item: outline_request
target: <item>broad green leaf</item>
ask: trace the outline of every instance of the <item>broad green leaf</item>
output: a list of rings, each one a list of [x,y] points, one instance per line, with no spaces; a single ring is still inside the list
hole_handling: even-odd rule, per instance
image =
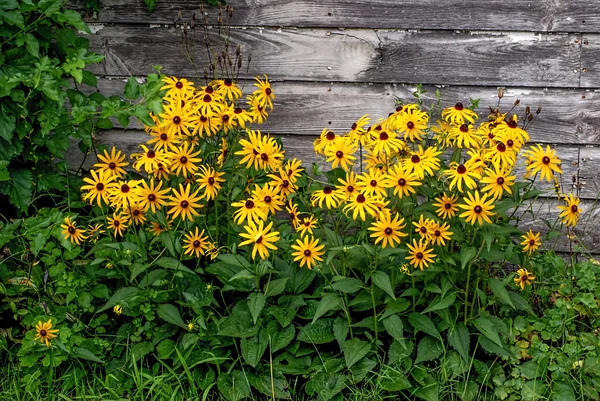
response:
[[[285,277],[283,278],[276,279],[270,281],[266,289],[266,297],[276,296],[281,294],[284,292],[286,285],[290,278],[289,277]]]
[[[310,323],[300,328],[298,333],[297,340],[308,343],[315,344],[324,344],[332,341],[336,338],[333,332],[333,319],[328,318],[318,319],[314,324]]]
[[[437,301],[433,303],[422,312],[424,313],[431,312],[440,310],[448,308],[450,305],[454,304],[454,303],[456,299],[456,294],[454,293],[449,295],[444,298]]]
[[[256,292],[251,294],[248,298],[248,308],[252,316],[254,324],[256,324],[258,318],[266,303],[266,296],[262,293]]]
[[[220,326],[220,335],[233,337],[244,338],[252,337],[257,334],[260,327],[253,324],[252,316],[245,301],[239,301],[234,307],[230,315],[224,318]]]
[[[333,310],[337,310],[342,308],[342,301],[341,297],[337,294],[331,293],[325,293],[322,298],[319,302],[318,306],[312,321],[313,325],[317,320],[328,312]]]
[[[468,248],[464,248],[461,252],[461,269],[464,269],[469,262],[477,255],[477,249],[474,247],[466,247]]]
[[[256,275],[252,272],[244,269],[233,275],[229,280],[230,281],[242,280],[255,279]]]
[[[99,313],[104,311],[124,301],[130,297],[138,292],[138,289],[134,287],[124,287],[119,289],[112,295],[104,306],[96,312]]]
[[[127,80],[127,82],[124,88],[124,94],[125,98],[132,100],[138,99],[139,95],[139,84],[136,79],[132,76]]]
[[[293,325],[289,325],[287,328],[281,329],[277,323],[278,322],[272,321],[278,329],[271,333],[271,352],[274,353],[278,351],[287,347],[294,338],[296,334],[296,330]],[[271,326],[271,323],[268,325]]]
[[[516,309],[511,299],[509,294],[504,285],[501,281],[495,278],[490,278],[488,281],[488,285],[492,291],[498,298],[501,302],[512,307],[514,309]]]
[[[219,374],[217,381],[217,387],[221,395],[228,401],[239,401],[248,397],[251,395],[250,386],[243,372],[235,370],[230,373],[226,372]]]
[[[306,386],[306,391],[310,396],[318,395],[318,401],[328,401],[338,394],[344,389],[346,388],[346,377],[342,375],[329,372],[320,372],[313,376]],[[317,399],[315,396],[313,399]]]
[[[248,364],[253,367],[256,367],[259,363],[262,357],[268,346],[268,338],[264,329],[260,331],[259,335],[249,338],[242,338],[241,342],[241,349],[244,360]]]
[[[99,363],[105,363],[103,360],[98,357],[90,350],[86,348],[81,347],[77,347],[73,350],[75,351],[75,355],[77,358],[91,361]]]
[[[451,346],[458,352],[465,362],[469,362],[470,354],[470,335],[468,330],[463,323],[460,323],[450,328],[448,334],[448,341]]]
[[[501,348],[503,345],[498,332],[496,328],[492,322],[484,317],[480,317],[473,321],[474,326],[486,337],[492,341]]]
[[[27,50],[33,57],[39,57],[39,43],[37,39],[31,34],[27,34],[25,37],[25,42]]]
[[[289,390],[288,391],[289,385],[287,378],[280,371],[274,370],[273,375],[267,374],[248,374],[248,378],[252,387],[259,391],[262,394],[268,396],[271,400],[274,395],[274,400],[282,400],[291,399],[292,397]]]
[[[341,350],[346,339],[349,331],[349,324],[347,320],[342,317],[337,317],[334,322],[333,329],[335,338]]]
[[[364,357],[370,352],[371,346],[369,342],[360,340],[357,338],[345,341],[342,348],[347,368],[349,368],[360,360]]]
[[[339,291],[345,293],[353,293],[358,291],[364,287],[362,282],[360,280],[353,278],[344,278],[335,282],[330,285],[334,290]]]
[[[23,212],[27,211],[30,202],[33,195],[33,175],[29,169],[16,169],[11,171],[11,179],[9,193],[8,193],[11,203],[17,207]]]
[[[535,315],[528,301],[518,293],[512,291],[508,291],[509,296],[514,305],[517,310],[521,310],[527,312],[531,315]]]
[[[18,0],[0,0],[0,9],[5,10],[12,10],[18,8],[19,8],[19,3],[16,1]]]
[[[0,20],[3,20],[6,24],[16,26],[22,29],[24,29],[24,19],[22,14],[18,11],[8,11],[0,9]]]
[[[163,304],[159,305],[157,309],[157,313],[159,317],[167,322],[180,327],[187,329],[187,325],[186,325],[181,317],[179,310],[174,305],[166,303],[168,304]]]
[[[135,344],[132,348],[131,346],[131,355],[132,353],[134,363],[136,363],[147,355],[153,352],[154,351],[154,347],[152,343],[148,342],[143,342]]]
[[[441,336],[435,325],[431,319],[425,315],[417,312],[412,312],[408,317],[409,322],[414,329],[425,333],[440,340],[442,340]]]
[[[412,387],[410,382],[404,373],[389,366],[385,366],[381,371],[379,378],[378,384],[386,391],[396,392],[407,389]]]
[[[390,279],[388,274],[382,271],[376,271],[371,278],[374,284],[381,289],[387,293],[392,299],[396,299],[391,283]]]
[[[247,269],[250,269],[252,266],[248,260],[244,258],[244,257],[240,255],[228,254],[218,255],[218,259],[228,264],[236,266]]]
[[[569,401],[574,400],[577,398],[575,394],[572,386],[570,383],[562,381],[554,381],[552,385],[552,391],[550,401]]]
[[[158,344],[156,348],[157,355],[159,359],[166,359],[170,357],[173,353],[176,347],[176,343],[171,339],[165,339]]]
[[[443,354],[443,349],[442,345],[440,341],[430,336],[426,336],[421,339],[418,345],[417,350],[417,356],[414,363],[418,364],[422,362],[429,361],[439,358]]]
[[[499,356],[507,358],[515,358],[511,353],[495,343],[482,334],[479,338],[479,344],[484,350],[490,354]]]
[[[404,337],[403,333],[404,327],[402,322],[398,315],[392,315],[387,318],[383,320],[384,327],[387,332],[393,339],[397,341],[401,344],[404,344]]]

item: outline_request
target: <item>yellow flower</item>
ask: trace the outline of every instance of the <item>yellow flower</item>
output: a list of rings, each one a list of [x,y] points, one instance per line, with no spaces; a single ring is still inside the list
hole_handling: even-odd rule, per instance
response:
[[[204,190],[202,197],[208,199],[208,200],[215,199],[222,186],[221,183],[226,181],[224,178],[220,178],[226,173],[215,171],[212,167],[203,165],[199,167],[201,171],[197,173],[199,186],[198,190]]]
[[[463,125],[455,125],[450,128],[449,133],[449,139],[451,139],[456,147],[461,148],[474,148],[478,146],[481,142],[481,138],[473,127],[472,125],[461,124]]]
[[[445,121],[456,124],[464,124],[466,120],[472,123],[478,118],[477,114],[473,111],[464,107],[464,106],[460,101],[454,105],[456,106],[446,108],[442,112],[442,117]]]
[[[253,85],[259,88],[252,93],[253,97],[258,104],[266,109],[273,110],[273,105],[272,100],[275,99],[275,95],[272,90],[270,83],[266,74],[264,74],[265,79],[263,81],[260,77],[255,77],[256,83]]]
[[[467,222],[473,225],[476,224],[482,225],[484,220],[485,222],[492,223],[490,216],[494,215],[495,213],[491,211],[494,207],[493,202],[493,198],[487,200],[487,194],[483,194],[482,198],[477,190],[473,193],[468,193],[464,200],[465,204],[457,205],[461,208],[467,210],[459,215],[467,220]]]
[[[340,167],[346,171],[354,162],[356,158],[353,154],[357,149],[353,142],[347,138],[343,137],[338,137],[336,141],[325,150],[326,161],[332,163],[332,168],[334,169]]]
[[[449,176],[451,180],[448,187],[450,191],[456,186],[459,192],[463,192],[463,182],[468,189],[475,189],[477,186],[475,179],[479,179],[481,177],[477,173],[470,169],[470,165],[466,163],[464,164],[460,164],[453,161],[450,165],[450,169],[444,171],[444,174]]]
[[[52,329],[52,319],[50,319],[46,322],[42,323],[42,321],[38,321],[36,328],[36,335],[34,340],[40,340],[41,343],[49,347],[50,343],[49,341],[56,337],[59,330],[57,329]]]
[[[122,154],[121,151],[117,151],[115,147],[112,147],[110,155],[107,150],[103,150],[103,155],[99,154],[98,153],[97,157],[100,161],[93,166],[99,170],[97,171],[104,171],[109,176],[113,176],[122,177],[125,173],[124,167],[128,165],[128,163],[124,161],[126,156]]]
[[[306,264],[307,268],[310,270],[318,262],[323,261],[322,256],[325,253],[321,250],[324,248],[324,245],[318,245],[319,240],[308,236],[306,236],[303,241],[299,239],[296,240],[296,244],[292,244],[290,247],[297,251],[292,253],[292,257],[294,257],[294,261],[300,261],[300,267],[302,267]]]
[[[425,267],[429,267],[429,263],[433,263],[433,259],[436,255],[434,254],[432,249],[427,248],[427,241],[420,239],[418,243],[416,239],[414,239],[412,244],[406,244],[409,250],[409,254],[406,258],[412,266],[421,270]]]
[[[256,257],[257,252],[262,260],[266,259],[269,255],[269,250],[277,250],[277,247],[273,243],[279,240],[280,236],[278,231],[270,231],[273,225],[272,221],[264,228],[264,221],[259,221],[257,226],[252,220],[248,220],[248,225],[244,227],[247,233],[240,233],[240,237],[247,239],[239,244],[240,247],[246,245],[253,244],[252,257],[253,261]]]
[[[146,181],[142,181],[140,186],[136,188],[137,204],[145,211],[151,209],[153,213],[161,209],[166,203],[167,195],[170,191],[172,189],[168,187],[162,190],[163,181],[159,181],[157,186],[155,188],[155,181],[151,180],[149,186]]]
[[[345,196],[338,190],[328,185],[327,185],[321,190],[314,191],[311,197],[311,202],[313,206],[318,205],[321,209],[323,206],[323,202],[325,202],[327,209],[331,209],[336,208],[341,201]]]
[[[362,174],[358,175],[357,188],[363,193],[368,196],[375,196],[385,198],[387,198],[387,189],[390,185],[389,181],[386,174],[380,170],[372,168]]]
[[[114,185],[113,181],[118,177],[105,170],[101,170],[97,172],[94,170],[90,170],[92,178],[83,177],[83,181],[89,184],[81,186],[81,191],[89,191],[82,199],[88,201],[93,205],[96,199],[98,206],[101,206],[103,200],[107,205],[109,202],[109,191]]]
[[[256,185],[254,190],[252,194],[254,199],[265,206],[265,210],[267,211],[267,214],[274,214],[278,211],[282,211],[284,204],[284,200],[277,190],[276,186],[267,183],[262,186],[263,187]]]
[[[198,258],[202,255],[204,255],[207,248],[208,247],[207,236],[204,236],[204,229],[199,234],[198,229],[196,226],[195,231],[191,231],[185,235],[184,240],[184,254],[191,255],[195,255],[196,258]]]
[[[114,314],[118,316],[122,314],[123,312],[122,306],[118,304],[114,306],[113,309]]]
[[[536,146],[532,146],[529,150],[525,152],[527,158],[529,162],[526,168],[527,173],[530,175],[534,175],[541,170],[541,180],[547,179],[550,183],[554,177],[554,171],[562,175],[562,171],[560,167],[561,162],[559,158],[557,157],[554,149],[550,149],[550,145],[547,145],[545,152],[540,144]]]
[[[119,214],[115,212],[112,217],[107,217],[108,222],[107,227],[112,229],[115,237],[118,235],[123,237],[123,232],[128,226],[129,216],[125,215]]]
[[[386,187],[394,187],[394,195],[397,195],[400,199],[404,196],[409,196],[416,193],[416,191],[414,187],[422,185],[415,174],[406,171],[402,164],[398,163],[391,168],[388,172]]]
[[[171,171],[177,175],[181,175],[184,177],[193,176],[198,168],[196,164],[202,161],[201,157],[197,157],[201,152],[200,150],[194,152],[193,144],[190,149],[190,142],[186,142],[181,146],[176,146],[172,145],[170,150],[167,155],[171,162],[169,166]]]
[[[317,222],[318,222],[315,216],[311,215],[311,216],[305,218],[295,226],[296,231],[300,233],[301,237],[307,234],[308,233],[313,234],[313,229],[317,227]]]
[[[540,233],[534,233],[531,229],[525,234],[520,237],[523,238],[523,242],[520,243],[523,247],[523,252],[530,254],[538,249],[541,245],[540,237]]]
[[[558,208],[563,211],[558,215],[562,220],[562,222],[568,226],[573,227],[576,225],[579,218],[581,212],[581,208],[579,207],[580,199],[576,197],[570,192],[569,196],[564,198],[567,204],[568,205],[559,205]]]
[[[170,197],[170,201],[166,204],[172,207],[168,210],[168,214],[173,214],[172,218],[174,219],[180,215],[184,222],[188,217],[191,222],[194,218],[200,214],[196,211],[204,206],[198,203],[202,197],[198,196],[199,188],[191,194],[190,193],[191,184],[186,184],[185,189],[181,183],[179,186],[179,192],[174,189],[173,192],[174,195]]]
[[[84,235],[85,231],[76,227],[75,222],[68,216],[64,218],[64,224],[61,225],[61,228],[63,228],[62,233],[65,238],[72,243],[79,245],[82,241],[86,239],[86,236]]]
[[[160,165],[167,166],[168,162],[165,153],[161,151],[147,148],[145,145],[140,145],[140,148],[144,151],[141,153],[131,154],[130,158],[135,158],[136,160],[133,164],[134,168],[139,171],[143,168],[148,175],[158,169]]]
[[[360,192],[357,196],[349,199],[347,204],[343,207],[343,212],[352,211],[352,219],[356,221],[359,216],[362,221],[366,221],[366,216],[369,215],[373,217],[377,216],[378,212],[377,203],[380,200],[378,196],[374,195],[375,196],[367,195],[366,193]]]
[[[260,201],[255,199],[248,199],[246,200],[241,200],[241,201],[232,203],[231,206],[239,209],[233,213],[234,220],[237,224],[241,224],[245,221],[251,222],[257,222],[266,220],[267,216],[267,209],[265,205]]]
[[[529,272],[525,269],[521,268],[516,273],[514,280],[515,284],[523,290],[524,290],[526,284],[531,285],[535,279],[535,277],[533,273]]]
[[[408,235],[400,230],[406,226],[404,223],[404,218],[400,218],[397,212],[392,221],[391,215],[382,214],[379,221],[374,221],[368,229],[368,230],[374,232],[369,236],[375,239],[375,245],[382,241],[382,249],[387,246],[394,247],[401,242],[401,237],[405,237]]]
[[[193,331],[195,328],[196,327],[194,323],[193,322],[189,322],[187,325],[188,332],[189,331]]]
[[[448,223],[441,224],[438,222],[432,222],[431,228],[430,243],[434,245],[442,246],[446,246],[446,241],[450,241],[453,232],[449,231],[450,227]]]
[[[441,218],[446,219],[451,218],[455,216],[458,209],[457,203],[458,199],[456,195],[447,196],[445,192],[441,197],[435,198],[436,203],[433,203],[433,206],[437,207],[436,212],[437,216]]]
[[[504,192],[512,194],[511,186],[515,183],[516,177],[510,175],[511,171],[507,169],[499,169],[496,168],[492,169],[487,169],[485,177],[481,179],[481,184],[488,184],[481,189],[484,191],[490,193],[492,199],[500,199]]]

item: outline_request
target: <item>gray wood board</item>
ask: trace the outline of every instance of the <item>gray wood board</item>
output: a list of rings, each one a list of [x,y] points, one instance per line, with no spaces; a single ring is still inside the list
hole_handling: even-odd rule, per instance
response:
[[[223,18],[229,24],[251,26],[279,26],[369,28],[500,30],[575,32],[600,32],[600,9],[595,1],[583,0],[540,0],[524,2],[519,0],[490,1],[486,0],[373,0],[367,1],[345,0],[258,0],[228,0],[227,4],[234,7],[233,19]],[[191,19],[194,12],[199,14],[199,1],[179,0],[169,1],[159,0],[154,11],[150,13],[142,1],[125,2],[121,0],[102,0],[100,11],[95,18],[91,14],[87,20],[101,22],[169,24],[177,18],[179,11],[185,19]],[[211,18],[209,23],[214,23],[217,13],[215,8],[207,7]]]
[[[370,29],[335,31],[323,29],[289,29],[245,28],[231,30],[231,46],[239,44],[244,54],[252,53],[251,73],[267,74],[273,79],[286,80],[475,85],[542,87],[580,87],[580,61],[581,34],[487,33],[460,33],[445,31],[375,31]],[[99,27],[96,34],[89,36],[92,49],[106,55],[105,62],[91,67],[92,72],[103,75],[144,75],[152,72],[152,65],[161,65],[166,73],[187,76],[201,75],[207,62],[202,33],[196,32],[195,45],[191,46],[196,61],[197,69],[186,61],[182,43],[182,31],[171,27],[107,26]],[[599,79],[600,73],[590,69],[587,73],[587,80]],[[210,36],[218,40],[218,29],[211,29]]]
[[[600,35],[586,34],[582,36],[581,65],[581,86],[586,87],[600,87],[600,80],[599,76],[600,72]]]
[[[591,250],[596,248],[600,240],[600,228],[597,223],[600,214],[597,201],[582,199],[583,212],[576,232],[581,241]],[[537,231],[548,232],[548,227],[539,217],[555,222],[558,215],[557,202],[551,198],[540,197],[532,203],[531,209],[537,218],[532,218],[528,213],[523,213],[520,226],[525,231],[531,228]],[[145,140],[149,136],[142,131],[130,130],[109,130],[98,135],[98,143],[116,147],[128,154],[137,151],[140,142]],[[287,151],[286,157],[291,158],[295,157],[302,160],[304,166],[310,170],[310,166],[314,162],[326,169],[328,165],[322,158],[316,156],[312,150],[311,137],[295,136],[285,136],[282,140]],[[556,149],[563,159],[563,169],[566,176],[577,174],[578,149],[561,146]],[[82,164],[83,155],[74,148],[69,152],[67,161],[70,167],[76,169]],[[564,235],[557,241],[555,249],[560,252],[568,252],[569,248],[568,240]],[[96,161],[95,155],[89,154],[83,164],[84,168],[91,168]],[[552,196],[552,186],[545,183],[537,186],[546,190],[547,195]],[[519,167],[515,173],[522,174],[523,168]]]
[[[319,135],[323,129],[327,128],[339,133],[348,131],[351,125],[364,114],[369,114],[373,121],[386,116],[390,112],[394,110],[394,98],[398,97],[405,102],[417,101],[412,94],[416,87],[412,85],[387,84],[322,83],[292,82],[273,82],[272,86],[276,97],[274,101],[275,107],[266,124],[261,128],[275,134],[290,134]],[[527,104],[535,111],[539,105],[543,110],[529,130],[532,141],[540,143],[585,144],[600,144],[600,92],[582,89],[545,89],[506,87],[501,104],[503,110],[508,110],[518,98],[522,103],[515,110],[521,117]],[[430,107],[435,101],[435,92],[439,89],[441,96],[441,107],[448,107],[460,101],[467,105],[469,98],[480,99],[480,106],[477,110],[481,119],[485,119],[488,112],[488,106],[496,107],[498,103],[497,89],[493,87],[452,86],[438,88],[431,85],[422,87],[427,91],[423,96],[424,107]],[[118,78],[102,78],[98,80],[100,92],[106,95],[115,95],[122,94],[126,79]],[[248,94],[252,89],[250,81],[241,83]]]
[[[580,149],[579,188],[580,195],[592,199],[598,200],[600,197],[600,148],[596,147],[584,147]],[[599,227],[600,225],[600,221],[598,221]]]

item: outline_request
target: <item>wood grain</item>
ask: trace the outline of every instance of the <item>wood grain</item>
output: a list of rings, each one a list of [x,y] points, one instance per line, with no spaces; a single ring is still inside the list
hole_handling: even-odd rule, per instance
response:
[[[589,33],[582,36],[581,60],[581,79],[580,86],[583,87],[598,88],[600,85],[600,81],[597,76],[600,72],[600,34],[589,34]]]
[[[356,120],[364,114],[369,114],[373,120],[384,117],[394,109],[394,100],[396,96],[405,102],[417,101],[413,95],[416,87],[412,85],[390,84],[379,84],[280,82],[274,82],[272,86],[275,93],[275,108],[264,127],[270,133],[285,135],[292,134],[319,135],[324,127],[337,132],[346,132]],[[501,104],[503,110],[508,110],[518,98],[521,104],[514,111],[522,116],[527,105],[534,111],[541,105],[542,111],[529,130],[532,141],[540,143],[561,144],[600,144],[600,93],[583,89],[542,89],[506,87]],[[460,101],[467,105],[469,98],[480,99],[480,106],[477,110],[483,120],[488,114],[488,106],[496,107],[498,103],[497,89],[492,87],[452,86],[445,87],[424,86],[423,105],[427,108],[432,106],[436,100],[436,89],[441,93],[441,108],[449,107]],[[125,79],[105,79],[98,80],[100,92],[106,95],[122,95]],[[251,89],[251,82],[240,83],[248,93]]]
[[[325,29],[286,29],[246,28],[231,30],[231,46],[240,45],[243,54],[252,53],[252,70],[279,80],[402,83],[544,87],[579,87],[580,34],[552,35],[528,33],[458,33],[446,31],[391,31],[357,30],[329,31]],[[90,67],[93,73],[104,75],[145,75],[151,72],[154,64],[163,65],[165,73],[187,76],[199,76],[207,63],[200,32],[196,33],[196,46],[192,46],[197,69],[186,62],[182,46],[182,31],[171,27],[106,26],[90,37],[91,48],[107,56],[103,64]],[[600,78],[600,72],[588,71],[588,79]],[[213,28],[209,34],[219,41],[217,30]]]
[[[596,200],[600,199],[600,148],[594,147],[585,147],[580,149],[580,159],[579,182],[578,188],[580,196]],[[600,230],[600,220],[598,223],[598,227]]]
[[[500,30],[544,32],[600,32],[600,11],[595,1],[577,0],[543,0],[524,2],[517,0],[492,1],[482,0],[373,0],[367,1],[345,0],[228,0],[227,4],[234,6],[233,25],[258,26],[377,28],[472,30]],[[147,24],[170,24],[180,11],[185,18],[191,19],[193,13],[199,13],[199,5],[197,1],[182,0],[158,1],[154,12],[150,13],[142,1],[102,0],[100,11],[95,18],[90,15],[88,20],[101,22]],[[216,10],[209,8],[212,24],[216,18]]]

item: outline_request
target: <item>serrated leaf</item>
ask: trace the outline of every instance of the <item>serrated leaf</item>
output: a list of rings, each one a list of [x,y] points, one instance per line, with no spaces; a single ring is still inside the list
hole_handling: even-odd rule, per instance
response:
[[[125,98],[132,100],[138,99],[139,95],[139,84],[136,79],[132,76],[127,80],[127,82],[124,88],[124,94]]]
[[[170,357],[173,353],[174,352],[176,347],[176,343],[171,339],[165,339],[158,344],[156,348],[157,355],[159,359],[166,359]]]
[[[434,338],[430,336],[426,336],[421,339],[418,345],[417,350],[417,356],[414,363],[417,364],[422,362],[429,361],[439,358],[443,352],[443,348],[440,340]]]
[[[376,286],[386,292],[392,299],[396,299],[391,283],[390,279],[388,274],[382,271],[376,271],[371,278]]]
[[[185,329],[188,328],[181,317],[179,310],[174,305],[170,304],[162,304],[158,306],[157,311],[158,316],[165,321],[174,325],[176,325]]]
[[[384,327],[387,332],[393,339],[397,341],[401,344],[404,344],[403,324],[398,315],[392,315],[387,318],[383,320]]]
[[[450,328],[448,334],[448,341],[451,346],[458,352],[465,362],[469,362],[470,354],[469,356],[470,348],[470,335],[468,330],[463,323],[460,323]]]
[[[308,343],[315,344],[324,344],[332,341],[336,338],[333,332],[333,319],[327,318],[318,320],[315,324],[310,323],[300,328],[298,333],[297,340]]]
[[[520,310],[525,311],[532,315],[535,315],[533,310],[530,305],[528,301],[519,294],[515,292],[511,291],[508,291],[509,296],[514,305],[517,310]]]
[[[27,34],[25,37],[25,42],[26,48],[30,55],[36,58],[40,57],[39,56],[39,43],[37,39],[31,34]]]
[[[408,319],[411,326],[416,330],[421,331],[427,334],[440,340],[442,340],[441,335],[432,320],[428,317],[426,315],[415,312],[409,314]]]
[[[447,296],[446,297],[434,302],[422,312],[424,313],[431,312],[440,310],[445,309],[452,305],[455,302],[456,298],[456,294],[454,293]]]
[[[272,280],[268,283],[268,286],[266,290],[266,297],[276,296],[279,295],[284,292],[286,285],[290,278],[288,277]]]
[[[329,293],[325,293],[319,303],[315,312],[312,322],[313,324],[321,317],[327,313],[333,310],[337,310],[342,308],[342,301],[341,297],[337,294]]]
[[[274,353],[288,346],[294,338],[296,334],[296,330],[293,325],[289,325],[288,327],[277,331],[271,334],[271,352]]]
[[[360,280],[353,278],[344,278],[335,282],[330,285],[334,290],[339,291],[345,293],[354,293],[358,291],[363,288],[363,284]]]
[[[133,358],[134,362],[136,362],[143,358],[154,351],[154,347],[152,343],[148,342],[142,342],[136,344],[131,347],[131,351]]]
[[[337,317],[334,322],[333,329],[335,338],[339,346],[341,350],[348,334],[349,330],[349,324],[347,320],[341,317]]]
[[[266,296],[262,293],[252,293],[248,298],[248,308],[251,314],[255,325],[260,314],[266,303]]]
[[[484,317],[480,317],[473,321],[474,326],[487,338],[493,342],[500,347],[504,346],[503,345],[498,332],[496,328],[492,322]]]
[[[218,375],[217,383],[217,387],[221,395],[228,401],[239,401],[250,396],[250,388],[245,376],[241,371],[235,370],[230,373],[224,372]]]
[[[475,257],[477,253],[477,249],[474,247],[465,247],[461,252],[461,269],[464,269],[469,262]]]
[[[267,348],[268,344],[268,340],[266,335],[264,329],[259,333],[260,334],[250,338],[242,338],[241,343],[241,349],[243,358],[246,363],[255,368],[259,363],[263,355]]]
[[[103,364],[105,362],[94,354],[92,351],[86,348],[81,347],[77,347],[73,350],[75,350],[75,355],[78,359],[82,359],[99,363]]]
[[[99,313],[108,309],[124,301],[130,297],[138,292],[138,289],[134,287],[124,287],[119,289],[112,295],[104,306],[96,312]]]
[[[495,278],[490,278],[488,281],[488,285],[496,297],[503,303],[510,306],[514,309],[516,309],[515,306],[510,297],[507,290],[504,285],[501,281]]]
[[[344,342],[342,348],[347,368],[349,368],[360,360],[364,357],[370,352],[371,346],[369,342],[360,340],[356,338]]]
[[[16,26],[22,29],[24,29],[24,20],[23,15],[19,12],[21,11],[8,11],[0,9],[0,20],[3,20],[6,24]]]
[[[412,387],[410,382],[404,373],[389,366],[385,366],[382,370],[380,374],[378,383],[383,389],[387,391],[396,392],[407,389]]]
[[[159,266],[169,269],[171,269],[184,272],[191,274],[195,274],[194,271],[193,271],[185,266],[180,262],[176,259],[169,257],[160,257],[155,263]]]
[[[341,392],[342,390],[346,388],[346,377],[339,374],[335,374],[331,372],[319,372],[311,378],[311,380],[307,383],[306,388],[307,393],[312,396],[314,394],[318,395],[318,401],[328,401]]]

